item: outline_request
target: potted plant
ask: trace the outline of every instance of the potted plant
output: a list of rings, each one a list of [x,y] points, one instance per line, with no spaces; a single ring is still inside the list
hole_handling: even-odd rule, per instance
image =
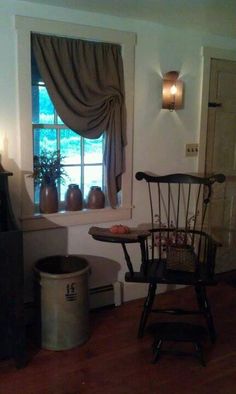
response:
[[[39,207],[41,213],[54,213],[58,211],[58,199],[57,182],[62,181],[66,175],[65,170],[63,166],[61,166],[61,162],[64,158],[58,150],[54,151],[49,151],[43,150],[39,155],[34,155],[34,170],[32,176],[34,179],[36,185],[39,185],[40,189],[40,196]]]

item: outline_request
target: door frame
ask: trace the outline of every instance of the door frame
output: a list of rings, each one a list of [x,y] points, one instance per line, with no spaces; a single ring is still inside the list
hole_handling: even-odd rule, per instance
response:
[[[210,78],[211,59],[215,59],[228,60],[236,61],[236,50],[231,50],[209,47],[201,47],[201,54],[203,59],[202,66],[202,90],[201,94],[200,117],[200,130],[199,145],[198,168],[198,173],[204,174],[205,170],[206,150],[207,133],[208,113],[209,88]]]

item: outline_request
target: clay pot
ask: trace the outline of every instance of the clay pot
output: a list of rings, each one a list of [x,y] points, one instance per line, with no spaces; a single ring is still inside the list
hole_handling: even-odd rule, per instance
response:
[[[69,211],[73,211],[82,210],[83,206],[83,198],[82,193],[77,184],[69,184],[68,187],[66,194],[65,200],[66,204],[66,210]]]
[[[103,192],[100,187],[96,186],[92,186],[88,195],[87,206],[87,208],[92,209],[99,209],[104,208],[105,204],[105,196]]]
[[[55,183],[50,183],[52,184],[42,184],[40,188],[40,200],[39,205],[40,213],[46,213],[44,214],[58,212],[58,194],[57,189]]]

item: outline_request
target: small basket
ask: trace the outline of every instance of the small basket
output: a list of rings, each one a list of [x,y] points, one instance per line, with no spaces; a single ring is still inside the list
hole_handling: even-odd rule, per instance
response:
[[[194,254],[194,250],[192,246],[188,245],[173,245],[168,247],[167,252],[167,269],[176,270],[180,271],[195,272],[196,266],[196,255]]]

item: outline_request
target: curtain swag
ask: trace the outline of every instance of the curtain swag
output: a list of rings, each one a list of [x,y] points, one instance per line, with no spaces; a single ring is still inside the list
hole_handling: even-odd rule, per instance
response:
[[[111,207],[115,208],[117,204],[117,194],[121,186],[121,176],[124,169],[124,152],[126,125],[126,121],[123,65],[120,46],[115,44],[92,42],[82,40],[36,34],[32,34],[32,48],[39,71],[57,111],[60,117],[67,126],[81,136],[92,139],[100,137],[102,133],[106,132],[104,159],[108,197]]]

